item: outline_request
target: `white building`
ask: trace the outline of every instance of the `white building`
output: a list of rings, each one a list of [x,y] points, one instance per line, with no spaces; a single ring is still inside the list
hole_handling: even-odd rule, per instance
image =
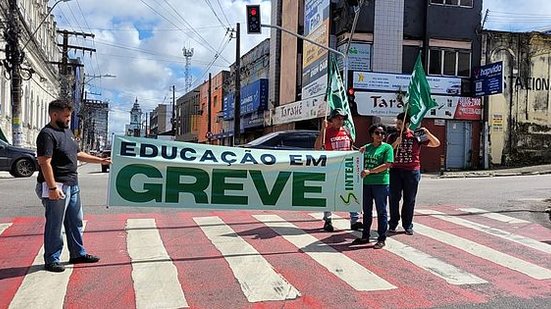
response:
[[[22,146],[28,148],[35,148],[35,140],[40,130],[49,120],[47,112],[48,103],[58,97],[59,91],[58,69],[49,62],[54,61],[59,61],[60,53],[56,40],[56,24],[52,15],[47,16],[49,9],[47,0],[18,0],[20,33],[19,42],[20,49],[28,42],[24,50],[25,56],[22,66],[24,68],[32,68],[34,72],[29,80],[22,80],[21,104]],[[12,140],[12,119],[10,81],[7,77],[7,69],[1,65],[0,70],[0,129],[11,144]],[[0,0],[0,17],[2,21],[8,21],[8,0]],[[0,59],[5,59],[4,49],[6,44],[2,36],[0,40]],[[30,34],[35,31],[44,18],[47,18],[31,39]]]

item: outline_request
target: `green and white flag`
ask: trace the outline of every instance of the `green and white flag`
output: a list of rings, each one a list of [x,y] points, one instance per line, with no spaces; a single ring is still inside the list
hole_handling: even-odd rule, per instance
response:
[[[414,130],[420,126],[422,120],[427,112],[438,105],[431,97],[431,89],[426,78],[426,75],[421,60],[421,54],[419,53],[413,72],[406,97],[407,104],[406,105],[407,109],[406,111],[411,120],[410,125],[410,129]]]
[[[344,123],[344,126],[349,133],[352,140],[355,140],[356,133],[349,102],[347,97],[346,90],[339,72],[337,62],[334,57],[330,57],[329,64],[329,81],[326,95],[328,104],[331,111],[337,108],[341,108],[348,116]]]

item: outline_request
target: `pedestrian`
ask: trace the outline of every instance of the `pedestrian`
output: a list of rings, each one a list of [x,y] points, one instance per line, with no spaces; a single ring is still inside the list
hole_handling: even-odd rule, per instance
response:
[[[344,127],[344,121],[347,120],[348,116],[342,108],[337,108],[332,110],[327,120],[324,120],[320,133],[315,142],[315,149],[318,150],[322,149],[330,151],[347,151],[352,150],[352,139],[349,132]],[[331,217],[332,213],[329,211],[325,211],[323,216],[324,224],[323,229],[328,232],[333,232],[334,230]],[[350,222],[352,230],[359,230],[363,225],[359,221],[359,212],[350,212]]]
[[[69,263],[73,264],[80,263],[94,263],[100,261],[99,257],[88,254],[83,245],[83,214],[78,183],[77,160],[90,163],[96,163],[111,164],[110,158],[100,158],[81,151],[69,127],[73,108],[70,102],[66,100],[53,100],[48,107],[50,121],[40,132],[36,140],[38,161],[40,167],[37,182],[36,191],[45,209],[46,222],[44,232],[44,252],[45,270],[53,272],[62,272],[66,269],[60,262],[61,253],[63,249],[62,226],[64,227],[67,240],[67,245],[70,255]]]
[[[385,134],[385,127],[381,124],[374,124],[367,130],[372,139],[372,142],[361,147],[359,151],[363,153],[364,159],[364,169],[360,172],[363,179],[363,229],[361,238],[355,239],[351,244],[364,244],[369,243],[372,220],[373,200],[376,208],[378,225],[377,228],[378,237],[374,249],[382,249],[385,245],[387,227],[387,201],[389,193],[389,184],[390,180],[389,173],[389,169],[394,159],[394,152],[392,146],[384,142]]]
[[[396,229],[401,218],[402,225],[407,235],[413,235],[413,220],[416,197],[421,176],[420,169],[420,152],[421,146],[434,147],[440,147],[440,140],[427,129],[422,127],[413,132],[409,127],[410,123],[410,117],[404,113],[399,113],[396,118],[396,124],[397,132],[389,136],[387,141],[395,150],[395,159],[390,169],[390,199],[389,208],[390,212],[389,229],[389,233],[396,233]],[[403,195],[402,209],[400,213],[400,201]]]

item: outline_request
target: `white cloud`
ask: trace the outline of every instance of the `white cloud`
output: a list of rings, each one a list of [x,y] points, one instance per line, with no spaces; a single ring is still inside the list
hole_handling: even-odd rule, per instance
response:
[[[210,49],[218,49],[226,36],[226,32],[204,0],[189,1],[171,0],[75,0],[60,4],[53,10],[60,28],[68,28],[76,31],[93,32],[96,36],[94,45],[90,39],[86,40],[72,38],[70,43],[97,48],[97,53],[92,56],[78,52],[74,54],[84,60],[86,74],[114,74],[116,78],[105,78],[92,80],[86,88],[96,92],[101,92],[101,99],[109,101],[112,111],[110,115],[110,130],[119,133],[124,132],[124,125],[129,122],[129,112],[137,96],[144,112],[150,112],[158,103],[171,103],[172,97],[171,86],[176,84],[176,89],[184,89],[184,59],[181,51],[184,45],[195,48],[192,60],[192,71],[197,73],[193,75],[193,80],[199,79],[209,63],[214,59],[215,52]],[[268,30],[263,30],[263,35],[247,35],[245,21],[245,4],[262,3],[262,23],[269,23],[271,1],[263,0],[247,1],[209,0],[222,21],[234,27],[236,22],[241,22],[241,53],[243,54],[270,35]],[[213,75],[223,69],[228,69],[235,59],[235,40],[231,40],[210,70]],[[196,34],[190,31],[186,22],[197,30],[211,48]],[[142,3],[147,3],[165,18],[161,17]],[[141,39],[139,29],[152,29],[151,33],[142,33]],[[221,5],[226,17],[222,13],[219,4]],[[183,91],[176,96],[184,95]],[[145,52],[136,49],[149,51]]]
[[[525,0],[521,1],[515,0],[483,0],[483,14],[489,9],[489,13],[485,28],[488,29],[508,31],[546,31],[551,30],[551,1],[545,0]]]

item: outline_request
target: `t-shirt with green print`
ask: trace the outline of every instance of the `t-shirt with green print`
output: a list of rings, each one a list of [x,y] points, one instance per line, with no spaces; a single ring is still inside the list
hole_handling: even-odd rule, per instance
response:
[[[375,147],[372,143],[365,145],[364,160],[364,169],[373,169],[385,163],[393,163],[394,159],[394,153],[393,149],[391,145],[384,142],[380,145]],[[389,169],[386,169],[384,172],[370,174],[363,178],[363,183],[366,184],[385,185],[389,184],[390,177],[389,176]]]

